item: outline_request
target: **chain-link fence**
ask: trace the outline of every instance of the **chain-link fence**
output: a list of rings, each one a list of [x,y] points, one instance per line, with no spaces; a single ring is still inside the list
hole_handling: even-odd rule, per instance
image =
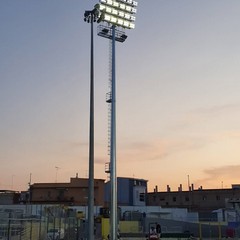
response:
[[[87,211],[86,207],[82,207],[82,209],[72,207],[66,207],[59,205],[46,206],[40,205],[38,206],[32,206],[31,210],[26,208],[30,206],[23,206],[20,208],[8,208],[0,209],[0,239],[9,240],[68,240],[82,240],[87,239],[87,227],[88,225],[85,219]],[[227,237],[236,238],[240,238],[240,229],[238,223],[232,224],[225,222],[212,221],[211,219],[205,219],[205,221],[197,221],[173,220],[163,215],[159,216],[153,216],[139,212],[133,211],[134,212],[129,211],[126,213],[121,213],[119,219],[119,231],[122,239],[136,238],[139,239],[147,239],[151,226],[161,225],[161,239],[167,238],[184,239],[190,238],[207,239],[223,239]],[[95,239],[107,239],[109,232],[109,220],[108,216],[103,216],[96,210],[95,228],[94,226]]]
[[[0,223],[0,239],[9,240],[43,240],[58,239],[58,240],[62,239],[67,240],[80,239],[80,236],[84,237],[84,229],[82,226],[80,232],[80,220],[73,218],[67,218],[63,219],[55,218],[53,222],[46,219],[37,220],[35,219],[5,219],[9,223]],[[55,220],[55,225],[54,223]]]
[[[23,209],[14,209],[6,208],[0,210],[0,239],[9,240],[61,240],[74,240],[83,239],[86,235],[86,229],[85,225],[84,214],[82,214],[73,209],[60,206],[41,206],[41,210],[38,210],[36,215],[29,214]]]
[[[188,222],[182,220],[164,219],[164,217],[159,218],[157,217],[144,217],[140,220],[138,220],[138,226],[128,223],[128,226],[135,226],[135,232],[128,228],[128,231],[122,232],[122,236],[127,237],[131,237],[146,238],[150,235],[151,229],[156,229],[157,224],[160,224],[161,228],[161,238],[163,239],[167,238],[167,239],[171,238],[180,239],[194,239],[192,238],[201,239],[222,239],[231,238],[240,239],[240,224],[236,223],[233,225],[226,222],[221,222],[211,221],[209,218],[204,221]]]

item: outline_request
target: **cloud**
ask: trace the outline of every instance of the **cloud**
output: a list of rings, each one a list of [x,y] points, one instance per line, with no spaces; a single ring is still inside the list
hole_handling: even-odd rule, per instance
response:
[[[215,136],[217,139],[228,138],[235,138],[233,139],[237,138],[240,138],[240,131],[238,130],[230,130],[228,131],[224,131]]]
[[[240,104],[238,103],[232,103],[234,104],[217,105],[206,108],[198,108],[190,111],[183,116],[178,122],[175,126],[170,126],[175,130],[179,130],[184,129],[188,127],[199,125],[200,123],[204,123],[213,119],[214,118],[224,118],[224,119],[229,116],[233,117],[232,116],[239,113],[240,111]]]
[[[150,142],[135,142],[129,143],[125,142],[125,143],[121,145],[118,151],[122,160],[127,161],[131,160],[132,161],[148,161],[165,160],[169,156],[184,151],[191,151],[202,148],[206,144],[200,139],[196,138],[182,139],[184,138],[179,139],[167,138],[169,139],[155,140],[154,139]]]
[[[208,169],[203,170],[203,173],[207,176],[204,178],[196,180],[194,184],[203,186],[214,187],[214,186],[218,188],[222,186],[221,185],[224,187],[230,187],[231,185],[232,184],[240,182],[239,175],[240,169],[240,165],[224,165],[226,166],[222,166]]]
[[[225,165],[227,166],[223,166],[209,169],[205,169],[204,172],[211,178],[216,178],[220,176],[222,177],[235,178],[239,178],[240,166],[240,165]]]
[[[159,141],[157,142],[153,140],[152,141],[144,142],[136,142],[138,141],[132,142],[125,142],[119,146],[118,151],[119,154],[122,160],[127,161],[131,160],[132,161],[142,161],[160,159],[164,158],[167,154],[166,147],[164,141]]]
[[[191,111],[190,113],[206,116],[214,116],[220,114],[232,113],[240,110],[240,104],[236,103],[231,104],[217,105],[206,108],[199,108]]]
[[[80,142],[75,141],[77,142],[71,141],[67,142],[66,143],[67,147],[70,148],[75,148],[84,147],[88,146],[88,142],[84,141],[82,142],[78,141]]]

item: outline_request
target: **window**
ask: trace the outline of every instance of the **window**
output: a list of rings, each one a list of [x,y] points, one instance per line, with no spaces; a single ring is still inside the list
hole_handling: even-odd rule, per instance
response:
[[[187,202],[189,202],[189,197],[187,195],[185,198],[186,203]]]
[[[216,197],[216,200],[220,201],[218,200],[220,200],[220,196],[218,194]]]
[[[51,191],[48,191],[47,195],[49,199],[50,197],[51,199]]]
[[[64,198],[64,190],[62,189],[58,191],[58,198],[57,196],[58,200],[63,200]]]
[[[140,193],[139,196],[139,201],[141,202],[145,202],[145,193]]]

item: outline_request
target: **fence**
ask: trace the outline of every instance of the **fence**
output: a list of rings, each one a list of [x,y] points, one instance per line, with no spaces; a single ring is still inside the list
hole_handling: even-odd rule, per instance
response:
[[[184,234],[200,239],[217,239],[236,238],[240,238],[240,228],[238,223],[233,226],[229,225],[229,223],[225,222],[217,222],[210,219],[205,219],[205,221],[197,222],[176,221],[174,220],[159,218],[146,218],[142,223],[146,231],[148,231],[150,225],[156,223],[156,222],[160,223],[162,230],[162,237],[180,236]]]
[[[85,228],[83,227],[84,223],[78,219],[74,218],[68,218],[63,219],[59,218],[53,218],[51,221],[46,218],[42,219],[4,219],[7,223],[0,223],[0,239],[9,240],[38,240],[55,239],[74,240],[82,238],[86,235],[85,232]]]
[[[83,212],[78,209],[69,208],[59,205],[53,205],[51,206],[36,206],[29,212],[25,211],[24,206],[14,209],[9,208],[0,209],[0,239],[9,240],[44,240],[53,239],[74,240],[87,239],[87,227],[88,225],[84,218],[87,211]],[[203,222],[199,222],[167,219],[162,216],[149,217],[139,212],[134,212],[134,214],[125,214],[125,220],[123,216],[119,224],[119,229],[122,236],[128,238],[133,236],[144,239],[149,230],[151,224],[160,223],[162,230],[162,238],[168,237],[180,238],[183,236],[189,236],[191,235],[199,239],[223,239],[226,237],[231,237],[240,238],[240,230],[239,225],[230,226],[225,222],[214,222],[210,219]],[[95,238],[100,239],[106,239],[109,231],[109,219],[105,220],[104,218],[100,217],[95,220],[99,220],[95,224]]]
[[[84,221],[81,217],[83,216],[78,214],[72,209],[66,208],[59,206],[41,206],[41,210],[39,210],[37,215],[32,215],[26,214],[23,209],[9,209],[11,208],[0,209],[0,239],[9,240],[41,240],[54,239],[75,240],[80,239],[80,235],[82,237],[86,235],[85,232]]]

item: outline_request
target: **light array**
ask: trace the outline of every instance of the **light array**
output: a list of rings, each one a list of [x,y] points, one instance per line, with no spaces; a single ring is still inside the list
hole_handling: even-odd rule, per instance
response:
[[[135,16],[132,15],[136,13],[137,2],[133,0],[100,0],[100,4],[99,9],[102,14],[101,19],[101,21],[104,21],[110,23],[114,25],[121,26],[121,27],[131,29],[135,27],[134,20],[135,22]]]

